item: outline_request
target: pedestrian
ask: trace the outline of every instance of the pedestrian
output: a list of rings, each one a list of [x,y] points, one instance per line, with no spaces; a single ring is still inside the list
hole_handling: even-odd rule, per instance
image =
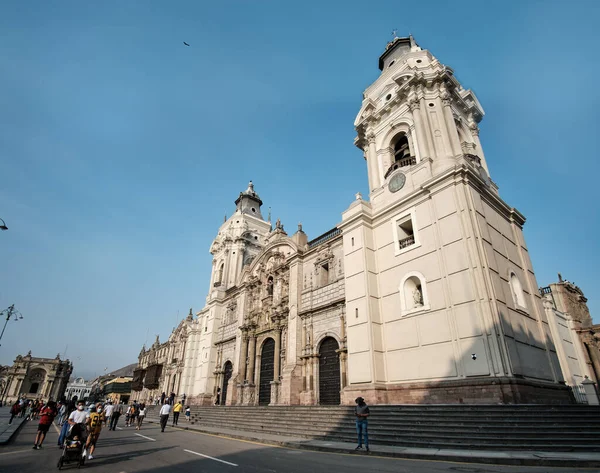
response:
[[[117,426],[118,420],[122,414],[123,412],[123,407],[122,403],[120,403],[116,406],[115,406],[112,414],[111,419],[109,426],[109,430],[115,431]]]
[[[142,403],[139,407],[139,412],[137,418],[137,425],[136,429],[141,431],[141,428],[144,418],[146,414],[146,407],[144,403]]]
[[[132,404],[132,409],[130,413],[130,426],[134,426],[135,427],[137,423],[137,419],[139,412],[139,404],[135,400],[133,406]]]
[[[96,411],[90,413],[88,421],[89,432],[85,447],[86,451],[89,451],[88,456],[89,461],[94,458],[93,455],[95,451],[96,445],[100,435],[104,421],[104,415],[102,406],[101,402],[96,405]]]
[[[70,428],[77,423],[81,423],[85,424],[87,417],[87,413],[84,409],[84,405],[83,401],[80,401],[77,406],[77,408],[72,400],[68,405],[67,410],[66,419],[62,426],[59,436],[58,441],[58,447],[62,448],[64,440],[65,439]],[[76,423],[73,419],[75,415],[74,413],[78,413],[81,412],[81,414],[78,414],[78,420]]]
[[[220,405],[220,397],[221,389],[219,388],[217,388],[215,400],[215,405]]]
[[[185,416],[187,421],[189,422],[190,420],[191,415],[191,411],[190,406],[187,406],[185,410]]]
[[[171,407],[167,400],[165,400],[165,401],[159,412],[160,418],[161,433],[165,431],[164,430],[167,424],[170,411]]]
[[[173,426],[178,425],[178,419],[180,414],[183,409],[183,407],[182,403],[178,401],[174,406],[173,409]]]
[[[10,416],[9,424],[11,424],[14,417],[18,415],[20,413],[21,409],[21,405],[18,399],[12,406],[10,410],[11,418]]]
[[[165,396],[166,398],[166,393],[164,392],[163,391],[160,398],[160,402],[161,406],[164,404]]]
[[[40,409],[39,416],[40,421],[38,427],[38,429],[34,443],[33,449],[41,449],[43,442],[48,431],[56,415],[56,410],[54,401],[49,401],[46,405]]]
[[[58,420],[57,422],[59,426],[62,426],[66,419],[67,411],[67,407],[66,403],[60,403],[60,405],[58,413]]]
[[[105,407],[104,410],[105,424],[103,425],[110,425],[111,418],[113,414],[114,410],[114,406],[111,400]]]
[[[363,442],[362,436],[363,437],[362,433],[364,432],[364,440],[365,450],[369,453],[368,434],[368,421],[367,419],[370,413],[369,408],[362,397],[357,397],[355,400],[356,404],[355,408],[356,426],[358,438],[358,445],[355,450],[361,450]]]
[[[181,400],[182,404],[186,405],[185,404],[186,399],[186,395],[184,392],[182,396],[182,402]]]
[[[171,393],[169,397],[169,404],[172,405],[174,404],[175,394],[176,393],[172,392]]]

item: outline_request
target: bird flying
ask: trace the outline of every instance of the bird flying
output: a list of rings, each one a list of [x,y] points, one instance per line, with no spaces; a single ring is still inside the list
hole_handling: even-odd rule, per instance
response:
[[[183,44],[187,46],[190,46],[188,43],[184,41]]]

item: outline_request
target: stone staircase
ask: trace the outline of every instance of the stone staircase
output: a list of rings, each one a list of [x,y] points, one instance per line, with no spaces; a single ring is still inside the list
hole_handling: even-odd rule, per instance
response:
[[[371,415],[369,419],[369,440],[374,445],[387,445],[424,448],[487,450],[510,450],[595,452],[600,450],[600,406],[566,405],[381,405],[371,407]],[[232,407],[207,407],[193,406],[190,424],[184,420],[182,412],[179,425],[183,427],[191,424],[200,431],[204,427],[211,430],[238,431],[241,436],[245,432],[349,442],[356,443],[356,434],[352,407],[341,406],[329,407],[322,406]],[[150,406],[147,419],[158,421],[158,406]]]

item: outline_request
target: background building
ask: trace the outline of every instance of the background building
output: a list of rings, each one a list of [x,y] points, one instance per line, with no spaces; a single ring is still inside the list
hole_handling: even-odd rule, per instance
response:
[[[5,401],[15,400],[21,395],[31,398],[38,398],[44,400],[60,400],[63,396],[73,368],[72,363],[68,360],[61,360],[58,354],[55,359],[33,357],[30,350],[26,356],[17,356],[12,367],[8,371],[6,389],[3,397]]]
[[[575,396],[579,402],[589,402],[588,396],[584,396],[584,388],[582,384],[587,378],[597,384],[600,373],[600,324],[593,324],[591,315],[587,306],[587,300],[582,290],[572,282],[564,280],[559,273],[559,281],[539,289],[544,298],[544,305],[552,331],[554,340],[558,341],[557,348],[562,370],[567,384],[572,388]],[[587,392],[594,392],[590,388]]]
[[[68,400],[85,400],[89,397],[92,387],[91,382],[86,382],[83,378],[79,377],[70,382],[67,386],[65,393],[65,398]]]

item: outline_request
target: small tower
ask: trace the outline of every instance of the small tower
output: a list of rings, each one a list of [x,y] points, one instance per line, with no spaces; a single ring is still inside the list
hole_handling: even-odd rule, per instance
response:
[[[243,192],[241,192],[238,198],[235,202],[236,206],[236,212],[239,213],[250,215],[257,218],[263,219],[260,209],[263,203],[260,199],[258,195],[254,190],[254,186],[252,181],[250,181],[247,189]]]
[[[236,284],[237,279],[245,266],[249,264],[265,243],[265,237],[269,233],[270,223],[264,221],[261,211],[262,201],[254,189],[253,181],[250,181],[246,190],[240,193],[235,201],[236,209],[232,216],[226,220],[219,229],[217,236],[213,242],[210,251],[213,256],[213,267],[209,294],[216,290],[225,290]]]

